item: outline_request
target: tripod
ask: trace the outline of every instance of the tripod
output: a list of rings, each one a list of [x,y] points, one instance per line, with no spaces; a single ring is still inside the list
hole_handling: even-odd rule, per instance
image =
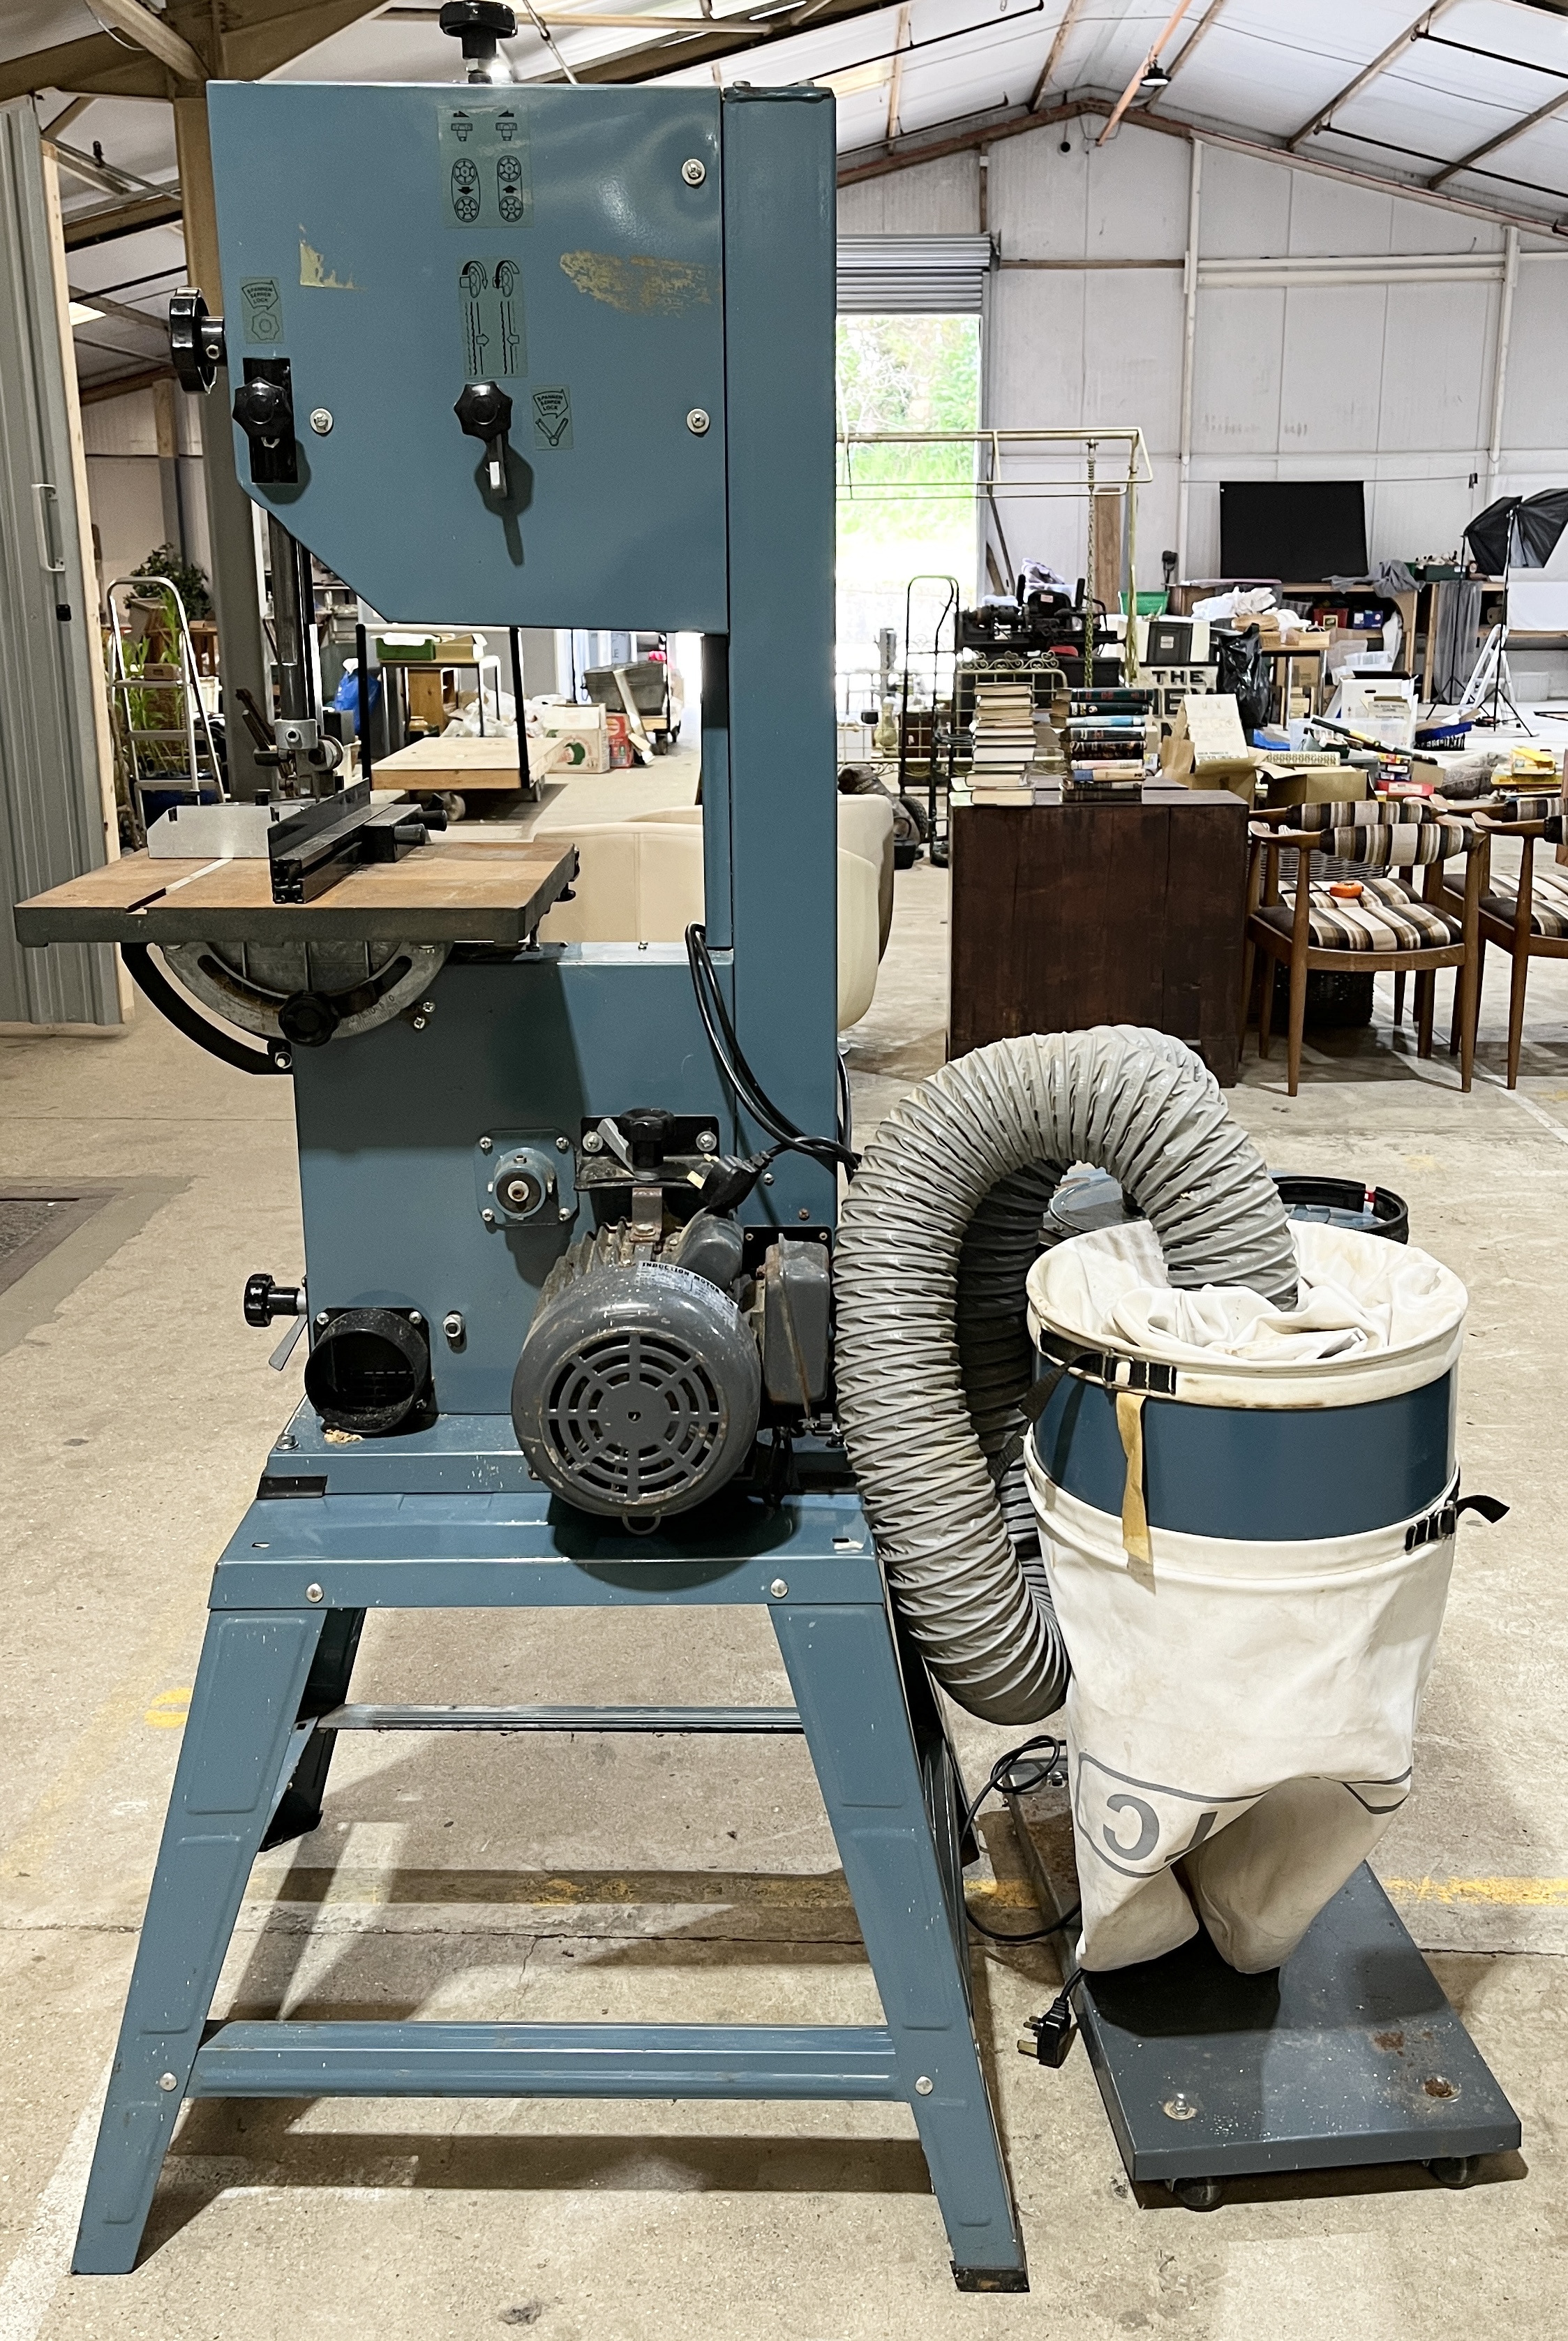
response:
[[[1501,706],[1506,704],[1513,719],[1530,736],[1534,736],[1513,698],[1513,679],[1507,657],[1509,573],[1505,568],[1503,583],[1504,593],[1503,618],[1491,630],[1457,704],[1461,714],[1484,706],[1490,696],[1490,710],[1485,719],[1494,731],[1499,724]]]

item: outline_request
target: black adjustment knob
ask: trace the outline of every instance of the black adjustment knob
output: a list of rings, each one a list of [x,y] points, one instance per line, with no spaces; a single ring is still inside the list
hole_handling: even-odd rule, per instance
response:
[[[440,30],[461,40],[463,58],[486,63],[495,58],[499,40],[514,38],[518,25],[514,10],[500,0],[445,0],[439,15]]]
[[[243,1295],[243,1313],[247,1323],[257,1328],[264,1328],[279,1316],[298,1316],[304,1313],[306,1304],[303,1287],[279,1286],[267,1272],[255,1272],[246,1279]]]
[[[192,393],[211,393],[217,371],[226,364],[226,347],[223,317],[210,315],[203,294],[192,288],[183,288],[171,297],[169,314],[171,356],[180,387]]]
[[[493,381],[483,380],[468,383],[453,406],[464,433],[484,441],[486,447],[488,482],[491,491],[500,494],[506,486],[507,436],[512,424],[513,404],[511,396]]]
[[[243,384],[236,391],[233,403],[233,418],[249,437],[269,446],[275,445],[293,421],[292,395],[286,384],[259,377]]]
[[[660,1171],[674,1136],[675,1127],[673,1116],[663,1109],[636,1108],[617,1116],[617,1124],[626,1141],[634,1170]]]
[[[249,440],[252,480],[258,484],[297,483],[299,473],[298,450],[295,440],[291,361],[286,358],[247,358],[243,362],[243,379],[235,390],[232,410],[233,420]]]
[[[340,1021],[337,1010],[327,997],[303,990],[286,1000],[277,1013],[280,1029],[285,1039],[298,1046],[323,1047],[329,1041]]]
[[[510,433],[512,418],[512,398],[492,381],[479,381],[467,384],[453,408],[465,433],[485,441]]]

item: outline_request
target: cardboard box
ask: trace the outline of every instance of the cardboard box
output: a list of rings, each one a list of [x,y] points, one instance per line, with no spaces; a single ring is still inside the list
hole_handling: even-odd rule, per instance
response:
[[[1278,769],[1265,762],[1258,770],[1263,802],[1268,808],[1363,800],[1367,796],[1367,773],[1365,768],[1348,765],[1299,769]]]
[[[1170,736],[1162,742],[1160,759],[1162,774],[1193,788],[1226,788],[1251,805],[1254,801],[1258,754],[1246,745],[1235,694],[1210,693],[1185,695]]]
[[[535,701],[528,703],[527,715],[535,735],[550,743],[560,742],[568,752],[551,768],[600,772],[610,770],[607,711],[602,705]]]

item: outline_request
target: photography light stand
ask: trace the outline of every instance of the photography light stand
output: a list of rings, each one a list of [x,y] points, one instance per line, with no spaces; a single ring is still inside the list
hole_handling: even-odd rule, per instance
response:
[[[1513,680],[1506,650],[1509,631],[1507,620],[1507,578],[1505,573],[1503,616],[1491,630],[1457,704],[1459,715],[1483,707],[1490,695],[1491,706],[1485,719],[1495,732],[1499,722],[1501,704],[1507,704],[1513,721],[1530,736],[1534,736],[1513,698]]]

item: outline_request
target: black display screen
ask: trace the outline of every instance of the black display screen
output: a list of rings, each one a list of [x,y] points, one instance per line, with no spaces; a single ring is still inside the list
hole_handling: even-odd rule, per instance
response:
[[[1367,564],[1364,483],[1359,481],[1313,481],[1309,482],[1226,482],[1221,483],[1220,572],[1226,578],[1268,578],[1290,583],[1314,583],[1335,576],[1365,575]]]

